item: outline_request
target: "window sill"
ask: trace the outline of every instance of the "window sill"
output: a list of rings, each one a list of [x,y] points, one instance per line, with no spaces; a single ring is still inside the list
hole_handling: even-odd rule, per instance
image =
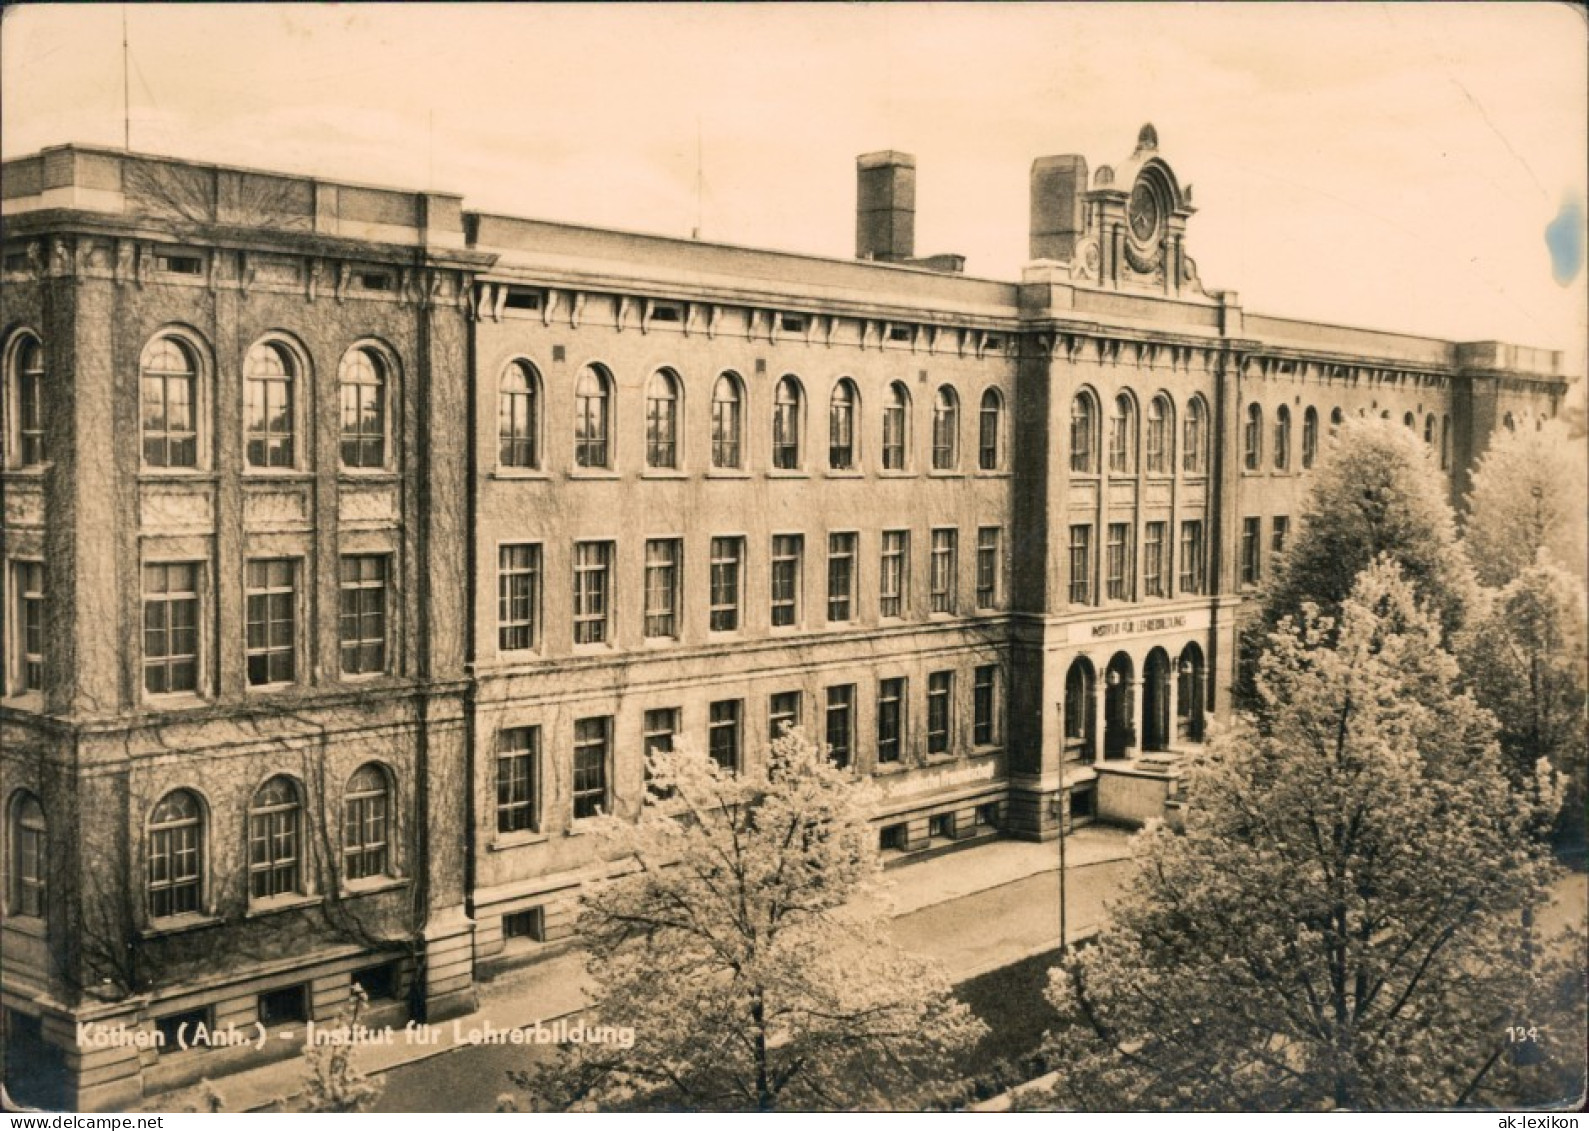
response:
[[[144,706],[152,710],[186,710],[208,706],[211,702],[207,697],[194,693],[181,693],[165,695],[157,695],[145,693],[142,701]]]
[[[620,473],[612,469],[572,469],[566,472],[566,478],[570,480],[597,481],[615,481],[621,478]]]
[[[947,480],[962,479],[967,478],[966,473],[957,469],[933,469],[927,473],[928,478],[933,479],[943,479]]]
[[[889,762],[879,762],[874,764],[874,775],[891,775],[905,772],[908,767],[903,762],[895,761]]]
[[[884,479],[896,480],[901,479],[913,479],[918,477],[918,473],[911,470],[889,469],[885,469],[878,472],[879,478]]]
[[[218,476],[215,472],[201,468],[145,468],[140,469],[138,477],[139,483],[212,483],[218,481]]]
[[[53,461],[45,461],[45,463],[22,466],[8,466],[0,470],[0,475],[6,478],[13,478],[21,480],[41,480],[44,476],[53,466]]]
[[[552,477],[545,471],[532,468],[506,468],[498,467],[489,473],[489,478],[505,481],[547,481]]]
[[[506,834],[501,834],[487,843],[487,851],[492,852],[500,852],[548,842],[550,838],[549,834],[533,830],[527,830]]]
[[[224,919],[213,914],[202,913],[190,913],[152,921],[138,932],[141,939],[150,939],[179,934],[221,925]]]
[[[17,914],[8,914],[4,924],[5,929],[15,931],[20,934],[42,939],[47,937],[47,921],[41,917]]]
[[[410,885],[409,878],[401,876],[380,876],[345,883],[340,894],[345,898],[352,898],[379,894],[402,889]]]
[[[642,640],[642,648],[648,650],[663,650],[679,646],[680,640],[677,636],[658,636],[656,637],[647,637]]]
[[[576,657],[585,656],[595,656],[611,654],[617,650],[617,642],[609,641],[599,641],[601,642],[575,643],[571,646],[572,655]]]
[[[705,478],[710,479],[733,480],[747,480],[753,477],[749,471],[741,469],[725,468],[715,468],[705,472]]]
[[[44,699],[42,691],[35,690],[7,697],[0,701],[0,705],[10,708],[35,713],[42,713],[44,709]]]
[[[1013,472],[1008,469],[1000,468],[998,469],[978,469],[975,475],[980,478],[999,479],[1007,479],[1013,477]]]
[[[314,472],[297,468],[262,468],[245,467],[241,475],[244,483],[312,482],[315,477]]]
[[[824,472],[824,478],[835,479],[864,479],[866,475],[862,471],[851,468],[846,468],[840,469],[830,468]]]
[[[810,474],[801,469],[779,469],[775,468],[767,470],[766,474],[769,479],[798,480],[805,480],[810,478]]]
[[[642,472],[640,478],[644,480],[676,481],[688,479],[690,473],[677,469],[668,469],[652,468]]]
[[[252,901],[244,915],[244,919],[255,919],[282,912],[317,906],[323,902],[323,897],[319,895],[295,895],[273,897],[268,900]]]
[[[925,765],[931,767],[946,764],[956,761],[958,756],[954,752],[947,751],[940,753],[930,753],[926,756]]]
[[[342,484],[397,483],[400,477],[397,472],[386,469],[354,469],[343,467],[338,469],[338,479]]]
[[[250,698],[255,697],[268,697],[295,689],[301,686],[300,682],[294,681],[270,683],[266,684],[249,684],[245,682],[245,696]]]

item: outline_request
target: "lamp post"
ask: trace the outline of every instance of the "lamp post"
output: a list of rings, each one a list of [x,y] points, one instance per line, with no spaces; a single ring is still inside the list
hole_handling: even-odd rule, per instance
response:
[[[1066,846],[1067,834],[1066,823],[1068,796],[1065,786],[1065,755],[1064,702],[1058,703],[1060,748],[1059,765],[1059,788],[1055,799],[1056,815],[1058,823],[1059,867],[1059,907],[1060,949],[1062,958],[1068,955],[1066,872]]]

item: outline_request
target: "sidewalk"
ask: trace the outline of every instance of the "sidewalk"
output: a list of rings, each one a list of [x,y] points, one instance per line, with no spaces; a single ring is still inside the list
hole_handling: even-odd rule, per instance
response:
[[[891,869],[884,877],[896,922],[895,936],[903,948],[941,961],[956,982],[1058,945],[1058,920],[1046,906],[1049,887],[1057,894],[1058,844],[1000,840]],[[589,1004],[581,954],[570,950],[479,984],[479,1006],[473,1013],[435,1025],[434,1042],[367,1046],[360,1051],[360,1066],[373,1073],[437,1056],[459,1047],[458,1035],[489,1026],[501,1030],[532,1026],[576,1013]],[[300,1091],[304,1058],[294,1057],[213,1080],[230,1110],[259,1110]],[[1130,831],[1092,825],[1072,833],[1066,844],[1068,878],[1089,866],[1128,858]],[[191,1088],[146,1098],[141,1110],[167,1110],[183,1102]],[[988,933],[987,906],[995,906],[1012,920],[1008,930]],[[1054,877],[1052,885],[1036,880],[1038,899],[1022,883],[1046,875]],[[1074,920],[1069,931],[1073,939],[1082,933],[1081,920]]]

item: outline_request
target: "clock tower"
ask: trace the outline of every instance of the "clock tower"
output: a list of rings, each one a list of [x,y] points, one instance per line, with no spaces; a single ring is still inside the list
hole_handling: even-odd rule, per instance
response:
[[[1126,161],[1116,166],[1101,165],[1089,178],[1085,159],[1077,155],[1039,158],[1032,167],[1032,259],[1068,265],[1072,282],[1095,287],[1174,295],[1203,294],[1194,263],[1185,253],[1185,223],[1193,212],[1190,185],[1183,189],[1170,166],[1160,157],[1157,131],[1148,123],[1139,132],[1136,148]]]

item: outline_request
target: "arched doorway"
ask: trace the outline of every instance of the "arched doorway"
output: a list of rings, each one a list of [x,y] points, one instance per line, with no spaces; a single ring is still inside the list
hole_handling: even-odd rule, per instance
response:
[[[1179,736],[1193,742],[1201,742],[1204,737],[1204,722],[1205,668],[1202,650],[1196,642],[1187,644],[1181,652],[1177,666],[1177,728]]]
[[[1066,760],[1090,762],[1094,759],[1096,723],[1095,688],[1096,677],[1091,662],[1082,656],[1073,661],[1066,676],[1064,704],[1064,756]]]
[[[1137,742],[1133,687],[1134,667],[1130,656],[1123,652],[1115,654],[1106,668],[1104,707],[1105,720],[1104,731],[1104,759],[1124,759]]]
[[[1163,648],[1154,648],[1147,657],[1144,664],[1142,720],[1142,750],[1147,751],[1164,751],[1169,749],[1171,744],[1170,694],[1171,662]]]

